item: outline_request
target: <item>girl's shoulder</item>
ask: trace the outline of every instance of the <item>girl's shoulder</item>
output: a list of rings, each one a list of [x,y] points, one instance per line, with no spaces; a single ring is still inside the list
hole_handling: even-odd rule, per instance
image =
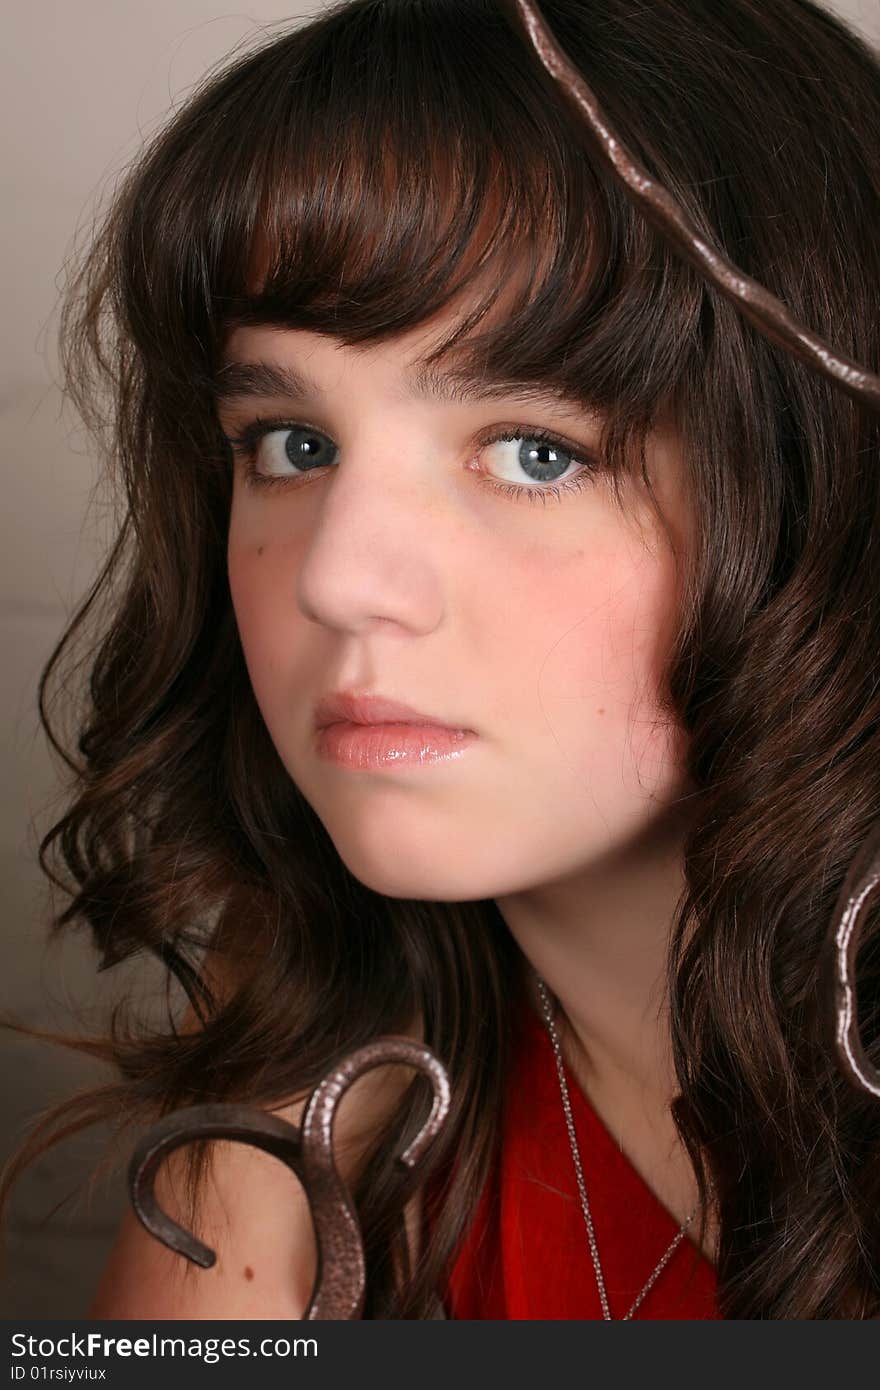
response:
[[[155,1195],[163,1210],[214,1250],[217,1262],[209,1271],[198,1268],[163,1245],[144,1228],[130,1206],[126,1211],[88,1314],[90,1318],[134,1319],[193,1318],[302,1318],[311,1299],[317,1272],[317,1255],[312,1218],[306,1194],[294,1174],[280,1160],[254,1146],[233,1141],[211,1141],[208,1174],[198,1193],[194,1221],[183,1205],[185,1150],[172,1151],[155,1177]],[[341,1100],[334,1122],[334,1151],[340,1175],[351,1189],[410,1078],[406,1068],[390,1066],[373,1069],[359,1078]],[[212,952],[202,969],[218,1005],[240,989],[250,951],[244,951],[226,923],[224,952]],[[270,1108],[272,1114],[298,1126],[308,1097],[304,1095]],[[420,1210],[415,1201],[404,1215],[412,1253],[416,1259]],[[202,1025],[191,1007],[180,1024],[180,1032],[197,1031]]]

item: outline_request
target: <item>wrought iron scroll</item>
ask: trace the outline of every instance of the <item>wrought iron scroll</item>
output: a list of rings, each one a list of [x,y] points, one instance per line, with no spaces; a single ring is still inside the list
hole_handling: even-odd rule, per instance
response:
[[[448,1073],[429,1047],[410,1039],[389,1034],[347,1055],[309,1094],[299,1127],[254,1107],[228,1103],[206,1104],[180,1109],[153,1126],[141,1140],[130,1161],[128,1179],[131,1203],[140,1221],[157,1240],[204,1269],[214,1266],[216,1253],[168,1216],[154,1196],[155,1174],[172,1151],[194,1141],[213,1138],[243,1142],[275,1156],[297,1176],[309,1203],[315,1232],[317,1263],[315,1285],[303,1319],[358,1319],[362,1314],[365,1291],[365,1267],[363,1241],[357,1213],[349,1192],[336,1167],[333,1151],[333,1119],[343,1095],[361,1074],[378,1066],[399,1063],[411,1066],[430,1077],[434,1103],[425,1124],[398,1160],[414,1170],[442,1128],[449,1110],[450,1092]]]
[[[807,366],[833,379],[846,393],[875,410],[880,410],[880,375],[851,360],[798,320],[775,295],[732,263],[719,248],[708,245],[670,191],[653,179],[627,148],[584,79],[556,42],[537,6],[526,0],[502,0],[517,27],[523,28],[540,61],[554,79],[587,128],[603,160],[649,222],[660,230],[684,259],[701,271],[723,295],[735,303],[746,318],[771,340],[789,350]]]
[[[839,893],[830,930],[823,945],[820,979],[826,1031],[838,1066],[848,1081],[857,1088],[880,1099],[880,1071],[870,1063],[865,1053],[860,1035],[855,982],[855,967],[865,916],[880,889],[880,825],[876,825],[854,858]]]

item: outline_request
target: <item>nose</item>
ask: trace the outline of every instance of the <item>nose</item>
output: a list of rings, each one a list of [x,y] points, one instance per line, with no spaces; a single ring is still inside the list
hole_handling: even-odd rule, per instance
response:
[[[296,598],[302,613],[311,620],[339,632],[360,633],[379,623],[394,623],[412,633],[426,634],[441,622],[443,603],[443,574],[455,548],[444,522],[445,508],[438,495],[437,468],[417,467],[412,450],[398,444],[391,454],[386,442],[382,453],[352,450],[316,486],[320,490],[296,581]]]

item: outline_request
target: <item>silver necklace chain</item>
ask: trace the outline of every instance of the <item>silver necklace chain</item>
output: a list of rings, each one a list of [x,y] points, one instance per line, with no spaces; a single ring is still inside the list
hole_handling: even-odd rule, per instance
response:
[[[564,1068],[560,1041],[554,1018],[554,1011],[549,992],[541,977],[536,977],[548,1031],[554,1052],[562,1099],[592,1260],[594,1267],[604,1319],[612,1321],[583,1174]],[[644,1286],[625,1315],[623,1320],[631,1319],[685,1235],[699,1208],[698,1206],[685,1221]]]

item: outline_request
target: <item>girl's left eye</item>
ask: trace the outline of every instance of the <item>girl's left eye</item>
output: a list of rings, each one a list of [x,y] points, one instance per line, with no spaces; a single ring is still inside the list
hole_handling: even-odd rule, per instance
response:
[[[481,450],[495,444],[519,444],[518,449],[509,451],[508,468],[532,479],[536,486],[496,479],[481,472],[479,482],[517,500],[547,501],[584,488],[592,479],[598,467],[596,456],[581,446],[543,430],[523,425],[515,425],[477,438]],[[247,486],[264,487],[280,486],[296,488],[303,485],[307,474],[328,467],[337,448],[322,431],[302,423],[256,418],[236,437],[223,435],[233,453],[245,459],[244,475]],[[260,440],[273,434],[289,436],[283,446],[283,462],[298,469],[299,473],[266,473],[256,467]]]

